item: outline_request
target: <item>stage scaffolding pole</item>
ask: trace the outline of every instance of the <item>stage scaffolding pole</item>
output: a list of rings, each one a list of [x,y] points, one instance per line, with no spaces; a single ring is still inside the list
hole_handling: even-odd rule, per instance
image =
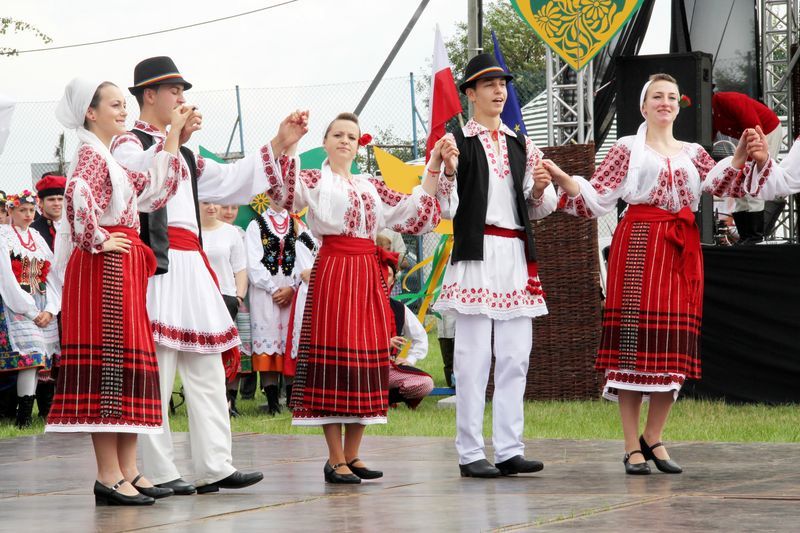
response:
[[[554,146],[574,143],[583,144],[593,140],[593,99],[594,93],[593,66],[591,62],[578,72],[574,70],[556,54],[546,48],[546,78],[548,146]]]

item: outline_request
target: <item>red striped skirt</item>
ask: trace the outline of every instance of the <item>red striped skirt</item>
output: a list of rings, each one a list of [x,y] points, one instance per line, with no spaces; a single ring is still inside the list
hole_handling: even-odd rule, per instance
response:
[[[147,279],[155,272],[155,259],[152,251],[143,244],[134,230],[126,227],[107,227],[108,232],[124,232],[133,243],[130,253],[91,253],[78,249],[74,251],[67,266],[62,303],[62,357],[55,395],[45,431],[66,432],[105,432],[160,433],[162,423],[158,368],[152,332],[146,308]]]
[[[690,211],[674,214],[650,206],[630,206],[627,214],[620,222],[614,234],[609,255],[606,305],[604,310],[601,343],[595,367],[606,373],[607,387],[646,391],[679,390],[685,378],[699,379],[701,375],[699,342],[702,313],[702,258],[697,227]]]
[[[325,236],[311,275],[301,331],[291,405],[294,425],[317,425],[331,423],[386,423],[390,338],[395,334],[393,315],[388,303],[388,290],[378,264],[374,242],[366,239],[337,236]]]

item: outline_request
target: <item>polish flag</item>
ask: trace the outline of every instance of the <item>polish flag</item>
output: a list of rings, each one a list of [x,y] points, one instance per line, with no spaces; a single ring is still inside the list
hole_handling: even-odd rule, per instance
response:
[[[457,88],[452,73],[452,67],[449,61],[439,28],[437,24],[435,32],[430,100],[430,115],[428,127],[428,136],[426,144],[426,162],[430,157],[430,152],[437,141],[445,135],[445,126],[448,120],[462,112],[461,104]]]

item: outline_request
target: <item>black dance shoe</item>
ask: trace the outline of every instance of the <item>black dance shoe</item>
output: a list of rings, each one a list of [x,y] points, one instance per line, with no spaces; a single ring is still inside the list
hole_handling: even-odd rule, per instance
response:
[[[218,492],[220,488],[229,489],[240,489],[250,486],[263,480],[263,474],[260,472],[245,473],[237,471],[220,481],[197,487],[197,494],[203,494],[213,492]]]
[[[542,462],[533,460],[527,460],[521,455],[517,455],[507,460],[495,464],[495,466],[503,476],[513,475],[523,473],[531,473],[543,470],[544,466]]]
[[[501,471],[490,463],[485,459],[481,459],[465,465],[459,465],[461,477],[490,478],[495,478],[501,476]]]
[[[160,488],[164,488],[171,489],[175,495],[192,495],[196,493],[196,489],[195,486],[187,482],[181,478],[177,478],[177,479],[167,482],[154,485]]]
[[[326,461],[324,468],[324,476],[326,482],[336,484],[357,484],[361,483],[361,478],[352,473],[348,474],[340,474],[336,472],[336,469],[346,465],[346,463],[341,463],[331,466],[329,462]]]
[[[172,488],[164,488],[155,486],[151,487],[141,487],[136,485],[136,482],[144,475],[140,473],[131,481],[131,485],[141,494],[148,496],[155,499],[159,499],[171,496],[175,494]]]
[[[654,448],[663,447],[663,443],[659,442],[651,446],[647,444],[642,434],[639,439],[639,440],[645,459],[653,461],[658,470],[664,473],[675,474],[682,473],[682,468],[675,462],[670,459],[665,459],[667,460],[657,458],[653,452]]]
[[[629,462],[631,456],[635,454],[639,454],[645,457],[641,450],[635,450],[624,455],[623,462],[625,466],[625,470],[626,474],[633,475],[648,475],[652,472],[650,468],[646,461],[641,463],[633,464]]]
[[[126,481],[122,479],[112,487],[108,487],[96,481],[94,488],[95,501],[97,506],[102,506],[106,505],[113,506],[134,506],[151,505],[155,503],[155,499],[140,493],[132,496],[125,495],[118,492],[118,488]]]
[[[366,467],[358,467],[353,465],[361,460],[358,458],[354,458],[353,460],[347,463],[347,465],[356,476],[362,479],[377,479],[383,477],[383,471],[373,470]]]

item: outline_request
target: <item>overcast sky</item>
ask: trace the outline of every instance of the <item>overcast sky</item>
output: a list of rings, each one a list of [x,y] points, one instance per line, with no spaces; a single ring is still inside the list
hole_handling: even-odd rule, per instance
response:
[[[183,30],[107,44],[23,54],[15,57],[0,57],[0,91],[18,102],[8,144],[0,162],[0,189],[13,190],[30,182],[30,162],[50,160],[60,126],[52,118],[52,105],[30,105],[25,102],[53,102],[59,99],[67,82],[76,75],[108,79],[125,88],[133,83],[133,66],[144,57],[171,55],[184,77],[194,84],[192,94],[213,117],[207,92],[223,89],[288,87],[337,84],[371,80],[417,8],[419,0],[299,0],[288,5],[234,19]],[[22,50],[87,42],[161,30],[221,17],[276,4],[285,0],[176,1],[86,0],[2,0],[0,15],[31,22],[54,40],[47,46],[27,33],[0,35],[0,46],[11,46]],[[466,20],[467,0],[431,0],[385,76],[396,80],[381,87],[362,115],[373,133],[380,124],[400,121],[410,131],[410,105],[397,97],[409,98],[400,76],[428,74],[435,24],[439,24],[445,40],[454,35],[457,23]],[[326,123],[330,114],[355,107],[367,84],[332,87],[333,95],[317,90],[269,91],[269,106],[291,109],[300,106],[323,106],[322,95],[331,100],[319,120]],[[235,107],[225,104],[234,116],[208,121],[196,142],[223,151],[235,116]],[[245,91],[243,100],[246,149],[252,149],[280,117],[264,114],[256,124]],[[668,25],[657,23],[658,31],[649,33],[643,48],[648,54],[668,51],[665,37]],[[669,0],[659,0],[652,20],[669,20]],[[312,129],[301,150],[316,146],[320,134]],[[421,113],[427,120],[427,112],[420,103]]]

